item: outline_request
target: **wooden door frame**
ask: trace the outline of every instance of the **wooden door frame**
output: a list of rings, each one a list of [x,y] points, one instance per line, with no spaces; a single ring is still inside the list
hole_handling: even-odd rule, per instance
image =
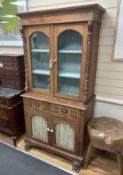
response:
[[[54,25],[54,39],[53,37],[54,43],[54,62],[55,60],[54,69],[54,73],[53,71],[54,79],[54,96],[57,97],[73,100],[82,101],[83,97],[84,80],[85,79],[84,74],[85,76],[85,65],[84,63],[86,62],[86,58],[87,42],[87,24],[85,23],[70,23],[66,24],[58,24]],[[80,33],[82,37],[82,55],[80,71],[80,96],[78,97],[74,96],[61,93],[61,94],[57,92],[58,85],[57,84],[57,72],[58,64],[57,66],[58,59],[57,52],[58,54],[57,49],[58,51],[57,44],[57,39],[60,34],[64,31],[66,30],[75,30],[75,31]]]
[[[48,37],[49,41],[49,59],[51,58],[52,60],[52,54],[51,49],[52,51],[52,44],[51,46],[52,40],[51,34],[52,32],[50,30],[50,25],[40,25],[38,26],[31,26],[30,28],[30,26],[25,29],[26,33],[26,38],[27,36],[26,40],[27,44],[26,45],[26,55],[27,59],[26,59],[28,67],[28,73],[29,83],[29,87],[30,91],[41,93],[45,95],[52,95],[52,70],[50,70],[50,87],[51,87],[49,92],[46,90],[38,88],[33,88],[32,85],[32,68],[31,57],[30,46],[30,42],[29,40],[32,34],[36,32],[41,32],[43,33]]]

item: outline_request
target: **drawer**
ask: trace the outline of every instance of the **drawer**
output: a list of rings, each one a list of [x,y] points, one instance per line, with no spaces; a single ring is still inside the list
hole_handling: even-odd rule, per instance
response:
[[[3,61],[3,65],[4,67],[9,66],[14,66],[12,67],[17,66],[19,65],[15,62],[11,61]]]
[[[9,82],[9,81],[13,81],[15,84],[17,80],[18,83],[19,79],[19,76],[12,76],[8,75],[10,76],[4,76],[4,81]]]
[[[80,111],[76,109],[71,108],[64,106],[56,105],[52,104],[51,106],[51,110],[53,113],[57,113],[63,116],[67,116],[78,119],[80,118]]]
[[[5,70],[2,72],[2,76],[4,76],[4,78],[10,77],[14,77],[19,75],[18,71],[14,71],[10,70],[12,71]]]
[[[2,83],[3,87],[14,89],[19,89],[20,87],[20,82],[16,80],[12,79],[14,80],[8,79],[10,80],[6,79],[8,80],[3,80]]]
[[[0,97],[0,104],[6,105],[6,99]]]
[[[9,124],[8,121],[1,118],[0,119],[0,128],[3,128],[8,129],[9,128]]]
[[[32,100],[28,100],[28,106],[35,109],[42,111],[46,111],[44,112],[49,111],[49,103],[45,102],[43,102]]]
[[[18,70],[18,67],[16,66],[11,66],[7,65],[3,67],[3,70],[16,71]]]
[[[14,57],[2,57],[2,61],[5,62],[17,62],[17,59]]]
[[[8,120],[9,110],[5,108],[0,106],[0,118],[4,118],[4,119]]]

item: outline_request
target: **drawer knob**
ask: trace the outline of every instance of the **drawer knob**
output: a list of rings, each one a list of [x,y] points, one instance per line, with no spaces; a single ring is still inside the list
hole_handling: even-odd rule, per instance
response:
[[[63,108],[62,107],[61,112],[66,113],[68,113],[68,110],[65,108]]]
[[[36,102],[35,101],[35,106],[40,106],[40,104]]]

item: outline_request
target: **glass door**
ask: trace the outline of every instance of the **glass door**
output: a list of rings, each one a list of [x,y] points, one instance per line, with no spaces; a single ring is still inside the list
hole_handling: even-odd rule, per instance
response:
[[[82,50],[81,45],[82,47],[82,39],[81,35],[77,32],[73,30],[67,30],[60,34],[59,38],[58,39],[58,75],[57,79],[58,83],[58,92],[61,93],[62,93],[75,96],[79,96],[80,88],[80,70]]]
[[[50,89],[50,70],[51,66],[50,64],[52,63],[49,58],[49,39],[47,35],[45,33],[41,32],[35,32],[31,35],[30,40],[30,55],[31,59],[32,75],[32,88],[36,88],[46,90],[44,91],[49,91]]]
[[[84,72],[84,68],[82,68],[83,54],[83,29],[81,24],[79,25],[67,25],[63,27],[60,30],[60,24],[57,28],[56,26],[55,35],[55,46],[57,49],[55,56],[56,57],[56,61],[55,78],[57,82],[57,84],[55,88],[55,95],[61,97],[76,100],[80,98],[82,89],[82,79],[83,77],[81,76],[82,72],[82,69]]]

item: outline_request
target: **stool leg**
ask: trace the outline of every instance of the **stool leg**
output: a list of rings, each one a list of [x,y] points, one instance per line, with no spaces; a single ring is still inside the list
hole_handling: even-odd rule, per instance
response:
[[[122,156],[121,152],[118,152],[116,153],[118,165],[119,167],[120,175],[123,175],[123,165]]]
[[[86,169],[87,168],[93,153],[94,149],[94,148],[91,142],[90,142],[86,155],[84,161],[83,168]]]

